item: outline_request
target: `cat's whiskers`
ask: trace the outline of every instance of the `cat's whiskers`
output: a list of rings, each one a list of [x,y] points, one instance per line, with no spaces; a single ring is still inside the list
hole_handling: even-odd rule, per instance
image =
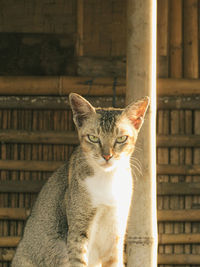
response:
[[[134,169],[137,171],[140,176],[142,176],[143,175],[142,170],[141,161],[140,163],[139,159],[137,159],[133,157],[132,156],[130,163],[130,164],[133,169],[134,172]],[[135,175],[136,175],[135,171],[134,174]]]

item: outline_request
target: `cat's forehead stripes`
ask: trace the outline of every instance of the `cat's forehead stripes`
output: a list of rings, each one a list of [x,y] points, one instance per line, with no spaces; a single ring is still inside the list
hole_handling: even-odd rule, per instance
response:
[[[123,111],[119,109],[119,110],[100,109],[96,109],[96,113],[100,115],[99,122],[100,122],[100,126],[103,132],[113,132],[117,118],[122,112]]]

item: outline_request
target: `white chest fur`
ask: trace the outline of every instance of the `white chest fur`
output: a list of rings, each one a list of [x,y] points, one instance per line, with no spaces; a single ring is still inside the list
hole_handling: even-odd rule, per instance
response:
[[[119,249],[121,252],[121,261],[122,263],[123,240],[126,228],[127,220],[131,198],[132,192],[132,180],[131,171],[123,168],[111,172],[97,171],[93,176],[86,178],[85,183],[86,188],[91,197],[91,201],[93,205],[96,209],[96,214],[91,226],[89,237],[88,256],[88,260],[89,266],[98,266],[98,263],[103,259],[109,259],[111,252],[116,250],[115,246],[121,247]],[[116,240],[118,240],[118,244],[116,244]],[[122,266],[122,264],[118,266]]]
[[[86,177],[85,184],[86,188],[91,197],[91,201],[94,207],[97,207],[101,205],[110,206],[117,206],[121,203],[125,204],[129,204],[130,198],[132,191],[132,178],[130,169],[120,168],[110,172],[105,172],[101,170],[96,171],[94,175],[87,178]]]

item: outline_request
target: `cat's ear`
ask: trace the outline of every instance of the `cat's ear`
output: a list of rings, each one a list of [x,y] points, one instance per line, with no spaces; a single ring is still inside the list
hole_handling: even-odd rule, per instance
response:
[[[150,101],[149,97],[144,97],[144,98],[136,102],[130,104],[125,108],[124,112],[129,120],[130,120],[135,129],[139,131],[143,123],[145,115],[149,105]]]
[[[69,96],[69,100],[71,108],[72,108],[73,116],[74,121],[77,127],[81,127],[83,123],[84,119],[88,118],[92,113],[95,113],[95,108],[85,99],[79,95],[75,93],[71,93]]]

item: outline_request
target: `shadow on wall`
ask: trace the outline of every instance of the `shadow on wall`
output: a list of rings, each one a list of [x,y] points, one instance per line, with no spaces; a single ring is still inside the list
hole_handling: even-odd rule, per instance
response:
[[[74,50],[75,48],[74,43],[71,37],[66,35],[52,34],[25,34],[1,33],[0,36],[1,40],[0,45],[0,75],[76,75],[76,66],[74,54]]]

